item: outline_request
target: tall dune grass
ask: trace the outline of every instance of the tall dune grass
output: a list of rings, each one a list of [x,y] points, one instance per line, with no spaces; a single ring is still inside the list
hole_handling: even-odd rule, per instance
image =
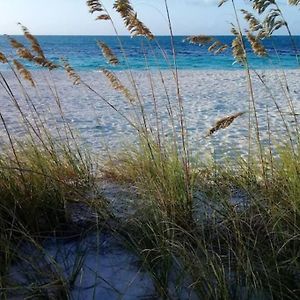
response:
[[[202,298],[211,299],[296,299],[299,295],[299,286],[297,282],[299,271],[299,259],[298,255],[299,243],[299,211],[297,190],[299,157],[297,139],[291,138],[290,131],[298,131],[298,123],[296,119],[292,129],[287,125],[280,107],[276,106],[286,125],[286,146],[280,149],[262,144],[253,83],[253,76],[259,76],[256,70],[252,70],[249,64],[245,38],[256,55],[265,56],[267,52],[263,45],[263,38],[272,38],[272,33],[284,26],[291,35],[289,28],[277,3],[253,1],[253,7],[259,13],[265,13],[263,22],[255,18],[253,14],[244,10],[239,14],[235,1],[231,1],[236,18],[236,25],[231,29],[235,37],[232,44],[233,56],[245,69],[249,92],[248,110],[249,120],[249,145],[247,161],[241,160],[239,164],[231,163],[228,167],[216,164],[204,167],[199,162],[192,166],[189,162],[192,158],[189,154],[185,124],[189,120],[181,106],[182,101],[176,64],[176,52],[174,52],[174,79],[178,84],[178,106],[174,108],[180,115],[179,120],[173,118],[170,123],[181,128],[183,133],[175,143],[175,152],[167,150],[169,141],[157,141],[155,137],[146,138],[147,143],[141,142],[136,148],[127,150],[109,162],[107,174],[110,178],[135,183],[144,200],[136,217],[128,221],[122,233],[131,248],[139,254],[145,263],[145,267],[153,276],[160,296],[164,298],[174,298],[170,289],[170,278],[183,284],[185,276],[191,276],[190,288]],[[202,44],[212,43],[209,47],[209,52],[218,47],[217,52],[225,50],[227,46],[211,38],[199,35],[187,39],[191,42]],[[243,113],[238,112],[218,121],[209,131],[208,135],[228,126]],[[249,30],[245,36],[240,23],[240,18],[244,16],[249,23]],[[294,117],[295,113],[292,97],[287,93],[286,102]],[[233,203],[232,196],[237,193],[241,200],[238,204]],[[171,275],[179,269],[174,279]],[[172,37],[172,26],[170,22],[170,32]],[[273,91],[264,85],[271,94]],[[181,199],[188,199],[187,203]]]
[[[68,293],[66,288],[68,284],[63,275],[59,273],[56,263],[52,260],[46,274],[41,266],[44,258],[41,254],[39,262],[30,262],[25,253],[27,247],[37,254],[43,252],[42,241],[50,236],[66,236],[73,234],[79,235],[87,228],[76,226],[70,208],[75,205],[95,206],[95,198],[98,199],[97,207],[101,210],[105,205],[98,193],[95,185],[96,171],[96,163],[87,150],[79,148],[78,140],[75,132],[66,120],[59,95],[50,74],[48,74],[48,89],[51,96],[48,105],[56,108],[58,125],[51,127],[37,102],[43,97],[36,81],[35,76],[25,65],[24,60],[36,64],[45,69],[45,74],[58,66],[46,59],[38,41],[26,28],[22,27],[25,37],[33,49],[27,48],[15,39],[8,37],[8,41],[16,51],[16,57],[7,57],[1,52],[1,62],[7,65],[9,71],[0,72],[0,83],[10,102],[11,108],[16,114],[17,118],[12,126],[1,107],[0,112],[1,125],[4,133],[1,138],[0,171],[0,293],[1,299],[8,299],[17,295],[21,297],[52,298],[57,294],[64,299]],[[11,266],[20,263],[28,264],[32,272],[24,272],[28,278],[33,275],[29,286],[24,287],[22,284],[14,283],[14,279],[10,278]],[[17,83],[16,90],[13,89],[10,80],[6,78],[7,72],[11,72],[13,80]],[[12,129],[13,125],[18,128],[18,134]]]

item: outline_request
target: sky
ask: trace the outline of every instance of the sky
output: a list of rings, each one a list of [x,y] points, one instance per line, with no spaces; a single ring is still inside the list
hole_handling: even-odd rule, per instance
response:
[[[93,16],[88,12],[85,0],[0,0],[0,34],[21,34],[20,29],[17,23],[19,22],[28,27],[33,34],[38,35],[110,35],[114,34],[109,21],[95,21]],[[230,34],[230,23],[235,21],[230,1],[219,8],[217,6],[218,0],[168,0],[174,33],[176,35],[197,35],[201,34],[216,35],[223,35]],[[137,12],[139,17],[151,30],[156,35],[168,35],[168,27],[164,5],[164,0],[131,0],[132,4]],[[289,7],[284,0],[279,0],[286,19],[288,20],[292,33],[300,36],[300,6],[296,7]],[[121,35],[128,33],[124,27],[122,21],[117,14],[112,14],[115,23]],[[252,10],[248,0],[236,0],[237,7]],[[104,5],[110,10],[112,8],[113,0],[103,0]],[[283,31],[279,34],[286,34]]]

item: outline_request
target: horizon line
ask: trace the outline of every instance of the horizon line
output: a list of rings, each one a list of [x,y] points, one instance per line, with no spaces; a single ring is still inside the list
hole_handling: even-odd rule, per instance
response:
[[[135,36],[133,37],[131,35],[122,34],[118,35],[104,34],[34,34],[34,36],[81,36],[88,36],[90,37],[95,36],[100,36],[115,37],[119,36],[120,37],[132,37],[132,38],[142,37],[144,36]],[[231,37],[235,35],[231,34],[203,34],[203,36],[226,36]],[[173,37],[192,36],[198,36],[194,34],[177,34],[172,36],[175,36]],[[0,33],[0,36],[10,35],[13,36],[25,36],[22,34],[12,34]],[[172,35],[168,34],[161,34],[157,35],[154,36],[158,37],[169,37]],[[291,36],[288,34],[274,34],[271,36]],[[300,36],[300,32],[299,34],[291,35],[294,36]]]

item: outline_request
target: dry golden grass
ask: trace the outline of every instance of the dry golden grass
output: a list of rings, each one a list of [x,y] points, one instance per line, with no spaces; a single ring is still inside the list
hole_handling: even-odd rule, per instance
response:
[[[22,26],[23,32],[24,30],[24,35],[26,38],[31,44],[32,50],[36,53],[33,53],[21,43],[15,39],[11,37],[8,36],[9,41],[11,46],[16,50],[17,55],[21,58],[26,60],[30,62],[33,62],[42,67],[48,68],[50,70],[57,68],[58,66],[54,63],[50,61],[45,57],[44,53],[35,37],[31,34],[30,33],[26,27]]]
[[[89,12],[92,14],[96,13],[100,14],[96,17],[96,20],[110,20],[110,18],[109,16],[104,9],[102,4],[97,0],[87,0],[86,3],[89,8]]]
[[[238,113],[230,115],[231,116],[227,116],[223,118],[222,118],[216,122],[214,126],[211,128],[206,136],[209,136],[213,134],[217,131],[221,129],[224,129],[230,126],[234,120],[246,113],[244,112],[238,112]]]
[[[259,20],[251,13],[246,10],[242,9],[241,10],[241,11],[244,15],[244,19],[248,22],[249,28],[252,32],[262,29],[262,26]]]
[[[33,51],[37,53],[37,55],[45,59],[45,56],[43,51],[37,39],[29,32],[28,28],[24,26],[20,23],[19,24],[21,27],[25,37],[30,43]]]
[[[195,36],[189,36],[184,40],[192,44],[196,44],[201,46],[208,45],[209,45],[208,50],[209,51],[215,53],[213,54],[218,54],[224,51],[228,48],[228,46],[215,38],[210,36],[202,35],[199,35]]]
[[[0,53],[0,62],[3,63],[7,63],[8,61],[5,55],[1,52]]]
[[[15,39],[9,36],[6,37],[10,40],[9,41],[11,46],[15,49],[17,54],[20,58],[25,59],[29,61],[33,61],[34,59],[34,55],[32,55],[32,54],[29,49],[28,49],[21,43]]]
[[[96,42],[102,51],[103,55],[110,64],[115,65],[119,64],[119,60],[118,59],[114,54],[110,48],[103,42],[101,41]]]
[[[109,81],[110,82],[112,87],[117,91],[123,94],[131,103],[135,102],[135,98],[134,97],[130,92],[122,83],[116,75],[112,72],[106,69],[102,69],[102,71],[105,76]]]
[[[34,62],[39,65],[43,67],[48,68],[50,70],[57,68],[58,68],[58,65],[57,65],[50,61],[42,57],[38,56],[34,57]]]
[[[291,5],[299,5],[300,4],[300,0],[288,0],[288,3]]]
[[[106,15],[100,15],[96,17],[96,20],[110,20],[110,16]]]
[[[252,49],[255,54],[259,56],[266,56],[267,54],[267,52],[265,48],[262,44],[259,38],[253,35],[252,33],[248,32],[247,34],[247,38],[250,43]]]
[[[120,14],[124,21],[125,25],[133,37],[134,36],[144,36],[150,40],[151,40],[155,39],[153,34],[148,27],[143,24],[138,18],[136,13],[128,0],[116,0],[114,3],[114,7],[116,11]]]
[[[33,61],[34,60],[34,56],[31,54],[29,50],[24,47],[25,48],[19,48],[17,49],[17,53],[19,57],[25,59],[29,61]]]
[[[14,49],[25,48],[25,46],[21,43],[15,39],[9,36],[6,37],[8,38],[11,45]]]
[[[220,0],[218,4],[218,7],[220,7],[229,0]]]
[[[13,60],[13,63],[17,70],[23,78],[24,79],[29,82],[34,88],[35,84],[32,75],[25,67],[23,64],[16,60]]]
[[[191,43],[194,44],[204,45],[209,43],[213,41],[213,38],[210,36],[202,35],[198,35],[196,36],[190,36],[186,38],[186,42],[187,41]]]
[[[235,37],[233,41],[232,42],[232,54],[236,61],[242,64],[244,64],[246,60],[246,53],[243,42],[243,38],[236,28],[234,27],[232,27],[231,31]]]
[[[263,0],[253,0],[252,3],[253,9],[257,10],[260,14],[264,12],[268,7],[269,9],[269,6],[273,5],[275,1]]]
[[[89,12],[93,14],[93,13],[98,12],[103,12],[103,8],[101,3],[97,0],[87,0],[86,3],[89,8]]]
[[[68,75],[68,76],[72,81],[74,85],[79,85],[81,81],[81,79],[80,77],[71,66],[66,59],[63,59],[62,62],[63,62],[63,66]]]

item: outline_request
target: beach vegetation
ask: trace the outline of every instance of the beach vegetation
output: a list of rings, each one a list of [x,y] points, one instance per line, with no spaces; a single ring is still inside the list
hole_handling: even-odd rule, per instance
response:
[[[235,1],[220,1],[220,5],[232,5],[235,19],[231,29],[233,36],[231,45],[227,45],[213,37],[202,35],[188,37],[185,42],[207,47],[215,55],[231,50],[234,60],[243,68],[247,85],[245,111],[236,112],[217,120],[199,142],[204,143],[221,130],[230,130],[231,123],[247,115],[248,143],[247,155],[224,158],[221,162],[212,158],[206,160],[191,151],[185,102],[182,93],[168,0],[164,0],[173,54],[168,58],[152,31],[140,20],[130,0],[115,0],[112,7],[120,16],[132,37],[142,37],[141,49],[159,47],[169,67],[176,89],[171,96],[166,85],[165,75],[159,68],[156,73],[164,88],[162,106],[153,86],[153,72],[148,65],[148,58],[145,53],[145,69],[151,93],[145,96],[128,61],[126,52],[122,51],[122,58],[117,57],[109,46],[101,41],[97,42],[109,66],[101,69],[101,75],[107,79],[107,89],[112,89],[122,96],[129,108],[126,114],[116,104],[105,97],[81,76],[64,57],[59,63],[48,60],[38,40],[21,24],[29,48],[10,36],[8,41],[16,52],[14,59],[0,52],[0,61],[7,66],[21,90],[20,99],[0,71],[1,83],[21,121],[22,139],[11,130],[0,108],[0,117],[6,136],[0,157],[0,233],[0,296],[7,299],[12,295],[21,295],[34,299],[72,299],[71,292],[84,264],[85,253],[79,248],[75,250],[76,259],[71,272],[67,275],[62,271],[64,262],[47,254],[43,244],[49,238],[81,238],[92,232],[96,234],[96,248],[100,247],[99,236],[105,230],[120,241],[125,248],[138,257],[140,266],[153,279],[157,299],[300,299],[300,152],[298,120],[294,102],[284,70],[280,70],[284,79],[283,91],[291,123],[278,103],[264,77],[250,65],[249,51],[258,56],[268,56],[268,50],[264,45],[264,39],[272,39],[272,35],[279,29],[285,28],[298,61],[298,49],[284,15],[276,1],[251,1],[254,11],[238,10]],[[49,83],[48,88],[53,98],[60,124],[54,131],[46,121],[29,92],[33,90],[42,98],[34,73],[26,64],[35,64],[51,75],[57,69],[65,70],[74,85],[92,94],[97,101],[101,101],[128,123],[135,134],[135,142],[128,141],[123,148],[97,160],[81,146],[80,140],[66,118],[61,101],[53,82]],[[134,212],[125,218],[119,217],[98,190],[105,180],[135,188],[135,198],[131,199]],[[285,137],[280,137],[281,143],[272,132],[269,109],[264,110],[269,140],[263,140],[258,106],[256,101],[254,79],[268,92],[284,125]],[[123,51],[122,41],[109,10],[99,0],[87,0],[89,12],[96,16],[96,21],[111,22]],[[31,271],[23,283],[11,277],[10,269],[25,262]],[[86,224],[78,226],[72,215],[74,203],[80,212],[86,207],[92,216]],[[127,81],[123,80],[117,71],[111,69],[122,60],[128,67],[124,72]],[[31,261],[26,252],[33,248],[40,262]],[[21,103],[21,97],[33,115],[29,118]],[[241,25],[242,17],[246,20],[248,27],[245,31]],[[289,5],[298,5],[300,1],[289,1]],[[161,118],[161,110],[165,110],[166,120]]]

